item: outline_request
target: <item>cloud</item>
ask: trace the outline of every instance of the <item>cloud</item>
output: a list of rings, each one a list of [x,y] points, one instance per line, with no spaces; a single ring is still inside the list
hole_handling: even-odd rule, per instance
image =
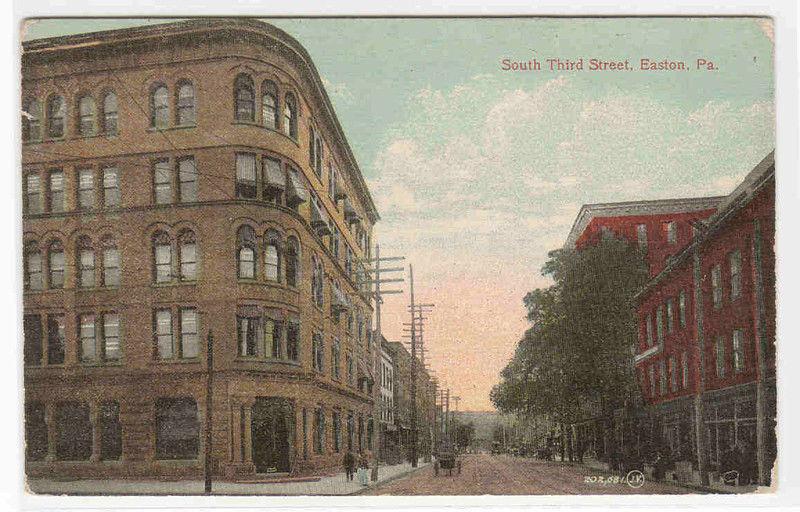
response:
[[[325,89],[331,97],[341,101],[343,104],[349,104],[353,102],[354,98],[353,94],[345,83],[335,83],[322,75],[321,79]]]
[[[412,96],[407,122],[394,128],[373,164],[378,177],[370,182],[382,219],[376,229],[386,254],[404,254],[415,267],[417,296],[439,305],[435,316],[440,326],[430,332],[438,347],[431,350],[433,358],[459,352],[463,358],[462,368],[483,368],[491,385],[526,326],[521,296],[535,287],[548,284],[539,273],[549,251],[562,245],[582,203],[725,194],[774,146],[774,106],[766,101],[741,106],[715,100],[693,108],[681,108],[641,96],[612,92],[591,98],[570,79],[560,76],[528,88],[503,89],[492,76],[469,80],[448,90],[422,89]],[[387,333],[405,320],[404,307],[386,307]],[[450,365],[439,366],[458,383],[465,377]]]

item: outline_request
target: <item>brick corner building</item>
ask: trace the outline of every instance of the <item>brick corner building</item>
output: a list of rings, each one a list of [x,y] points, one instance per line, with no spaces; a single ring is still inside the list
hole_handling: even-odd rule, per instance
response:
[[[200,19],[145,27],[36,40],[24,44],[22,57],[25,421],[27,475],[57,477],[200,477],[208,451],[203,430],[207,412],[207,339],[213,331],[212,473],[232,479],[248,479],[263,473],[315,473],[340,466],[344,450],[371,452],[373,431],[372,306],[365,277],[377,211],[311,58],[298,42],[273,26],[252,20]]]

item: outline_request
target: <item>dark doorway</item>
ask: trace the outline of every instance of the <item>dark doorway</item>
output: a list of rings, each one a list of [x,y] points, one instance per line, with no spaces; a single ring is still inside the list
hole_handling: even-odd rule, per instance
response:
[[[252,424],[251,422],[253,460],[257,473],[267,473],[290,472],[290,456],[291,434],[293,430],[293,407],[288,400],[280,398],[263,398],[257,398],[252,409]]]

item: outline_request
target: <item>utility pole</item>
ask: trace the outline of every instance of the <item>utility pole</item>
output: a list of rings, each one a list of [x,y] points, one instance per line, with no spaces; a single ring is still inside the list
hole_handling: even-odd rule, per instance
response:
[[[205,427],[204,486],[205,494],[211,494],[212,490],[212,418],[213,406],[212,402],[213,388],[213,334],[210,329],[207,336],[207,373],[206,404]]]
[[[446,412],[445,416],[446,420],[446,438],[449,445],[451,444],[452,438],[451,430],[450,405],[450,391],[449,387],[446,391]]]
[[[454,434],[455,438],[454,443],[457,448],[458,445],[458,439],[459,433],[458,424],[455,424],[455,420],[454,423]],[[451,398],[454,400],[455,404],[454,421],[458,411],[458,405],[461,399],[460,396],[455,396]]]
[[[416,411],[417,407],[416,398],[416,346],[415,315],[413,266],[409,264],[410,294],[410,305],[412,314],[411,331],[411,344],[412,348],[411,359],[411,431],[412,436],[411,445],[411,459],[412,467],[416,468],[418,466],[417,449],[417,416]]]
[[[370,271],[373,275],[367,278],[370,285],[374,285],[374,291],[372,295],[375,300],[375,336],[373,360],[373,366],[376,379],[381,379],[377,386],[373,385],[373,398],[374,402],[373,413],[373,432],[375,436],[375,453],[371,475],[371,481],[378,481],[380,459],[382,454],[383,438],[380,416],[382,404],[381,397],[382,378],[381,357],[382,342],[381,315],[381,307],[384,294],[395,294],[402,293],[402,290],[395,289],[387,290],[381,290],[381,283],[396,283],[403,282],[404,278],[382,279],[383,275],[404,270],[404,267],[388,268],[381,268],[381,262],[398,261],[405,260],[402,256],[380,258],[380,244],[375,244],[375,258],[369,261],[374,264],[374,268]]]

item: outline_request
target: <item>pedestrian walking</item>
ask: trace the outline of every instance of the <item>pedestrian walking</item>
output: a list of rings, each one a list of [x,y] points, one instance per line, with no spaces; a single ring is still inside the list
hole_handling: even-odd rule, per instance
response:
[[[346,473],[346,477],[348,481],[353,481],[354,473],[356,465],[356,458],[354,454],[349,450],[344,455],[343,463]]]

